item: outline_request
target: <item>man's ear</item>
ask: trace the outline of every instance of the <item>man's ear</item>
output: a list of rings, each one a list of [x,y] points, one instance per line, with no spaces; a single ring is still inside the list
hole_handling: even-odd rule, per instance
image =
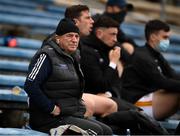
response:
[[[102,30],[98,28],[95,30],[96,37],[100,39],[101,39],[101,38],[103,34]]]
[[[75,24],[76,26],[78,22],[78,19],[74,18],[73,20]]]
[[[154,41],[155,40],[157,39],[157,35],[153,33],[153,34],[150,35],[150,39]]]
[[[60,44],[60,41],[57,37],[56,42],[58,44]]]
[[[60,40],[57,34],[55,37],[54,37],[57,44],[61,43],[60,42]]]
[[[154,33],[150,35],[149,41],[151,41],[151,43],[155,46],[159,43],[159,39],[157,34],[155,33]]]

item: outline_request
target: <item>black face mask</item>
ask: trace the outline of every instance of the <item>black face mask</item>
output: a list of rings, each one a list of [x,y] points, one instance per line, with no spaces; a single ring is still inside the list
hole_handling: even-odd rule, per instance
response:
[[[105,12],[105,16],[106,15],[110,17],[116,21],[120,24],[124,21],[126,15],[126,11],[122,11],[118,13],[109,13]]]

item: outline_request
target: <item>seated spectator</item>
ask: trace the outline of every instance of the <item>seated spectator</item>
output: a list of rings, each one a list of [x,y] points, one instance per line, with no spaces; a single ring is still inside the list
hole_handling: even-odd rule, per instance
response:
[[[110,17],[119,23],[119,29],[117,37],[118,42],[122,44],[123,48],[126,49],[131,55],[134,51],[134,47],[136,47],[136,45],[134,41],[124,33],[120,27],[122,23],[123,23],[128,12],[133,10],[133,8],[134,8],[132,4],[128,4],[127,5],[126,0],[108,0],[106,4],[105,10],[103,14],[101,15],[105,15],[109,17]],[[98,14],[94,16],[94,17],[95,22],[100,15]]]
[[[118,46],[116,46],[117,41],[118,27],[119,26],[117,22],[110,18],[106,16],[101,16],[95,23],[93,29],[93,33],[89,36],[83,39],[83,45],[81,51],[81,62],[82,70],[83,70],[86,82],[86,86],[85,90],[86,92],[100,95],[103,95],[107,97],[120,97],[121,81],[121,77],[123,69],[123,65],[121,61],[120,62],[121,54],[121,48]]]
[[[122,82],[123,80],[122,86],[121,97],[126,100],[132,103],[136,102],[143,96],[152,92],[155,92],[152,100],[153,114],[156,119],[162,119],[168,117],[174,113],[179,107],[179,101],[180,81],[180,77],[171,67],[168,63],[166,59],[162,56],[161,51],[166,51],[170,44],[169,38],[170,36],[170,27],[165,23],[159,20],[152,20],[147,23],[145,27],[145,32],[146,42],[145,46],[137,48],[134,53],[132,57],[131,61],[128,65],[124,70],[122,77]]]
[[[29,69],[29,73],[26,80],[24,87],[29,96],[30,110],[30,119],[29,123],[31,128],[40,131],[48,133],[51,128],[55,128],[61,125],[70,124],[75,125],[85,130],[91,131],[95,135],[112,135],[112,131],[109,127],[102,123],[95,120],[85,119],[84,114],[86,110],[82,102],[82,95],[84,86],[84,82],[83,75],[79,66],[79,55],[77,49],[79,42],[79,30],[71,20],[67,19],[62,19],[58,25],[56,29],[55,36],[50,40],[41,48],[38,51],[33,58],[30,64]]]

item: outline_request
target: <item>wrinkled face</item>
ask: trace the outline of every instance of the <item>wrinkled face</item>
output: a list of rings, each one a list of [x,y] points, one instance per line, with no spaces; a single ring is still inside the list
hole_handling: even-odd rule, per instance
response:
[[[97,38],[98,38],[108,46],[111,47],[115,46],[114,45],[117,41],[117,39],[118,29],[114,27],[110,27],[112,28],[99,28],[96,30],[96,34]]]
[[[94,23],[93,19],[92,19],[90,14],[88,10],[83,11],[81,12],[81,16],[77,19],[74,19],[76,26],[79,28],[81,36],[88,36],[92,30],[93,24]]]
[[[76,51],[77,47],[78,47],[79,41],[80,37],[79,39],[79,34],[74,32],[70,32],[68,33],[67,33],[61,36],[57,36],[56,39],[56,41],[62,49],[64,49],[65,52],[69,54],[70,54]]]
[[[170,32],[171,34],[170,30],[169,32],[163,31],[165,30],[161,30],[157,32],[150,35],[150,37],[149,41],[152,41],[153,44],[151,45],[155,46],[159,45],[160,41],[163,40],[168,40],[170,36]]]

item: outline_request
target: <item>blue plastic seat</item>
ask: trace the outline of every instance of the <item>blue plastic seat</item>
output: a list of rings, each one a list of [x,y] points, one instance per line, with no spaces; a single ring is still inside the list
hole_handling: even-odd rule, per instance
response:
[[[1,56],[16,57],[28,59],[33,58],[31,57],[35,54],[36,50],[28,49],[13,48],[4,47],[0,47],[0,56]]]
[[[28,70],[29,62],[26,61],[22,62],[24,61],[19,61],[5,60],[0,60],[0,70],[16,71],[18,71],[27,72]]]
[[[48,134],[32,130],[26,129],[12,128],[0,128],[0,135],[6,136],[4,135],[8,136],[10,135],[13,136],[50,136]]]
[[[3,86],[14,86],[12,87],[17,86],[23,87],[24,85],[24,84],[26,77],[25,76],[13,75],[4,75],[0,74],[0,85]]]

